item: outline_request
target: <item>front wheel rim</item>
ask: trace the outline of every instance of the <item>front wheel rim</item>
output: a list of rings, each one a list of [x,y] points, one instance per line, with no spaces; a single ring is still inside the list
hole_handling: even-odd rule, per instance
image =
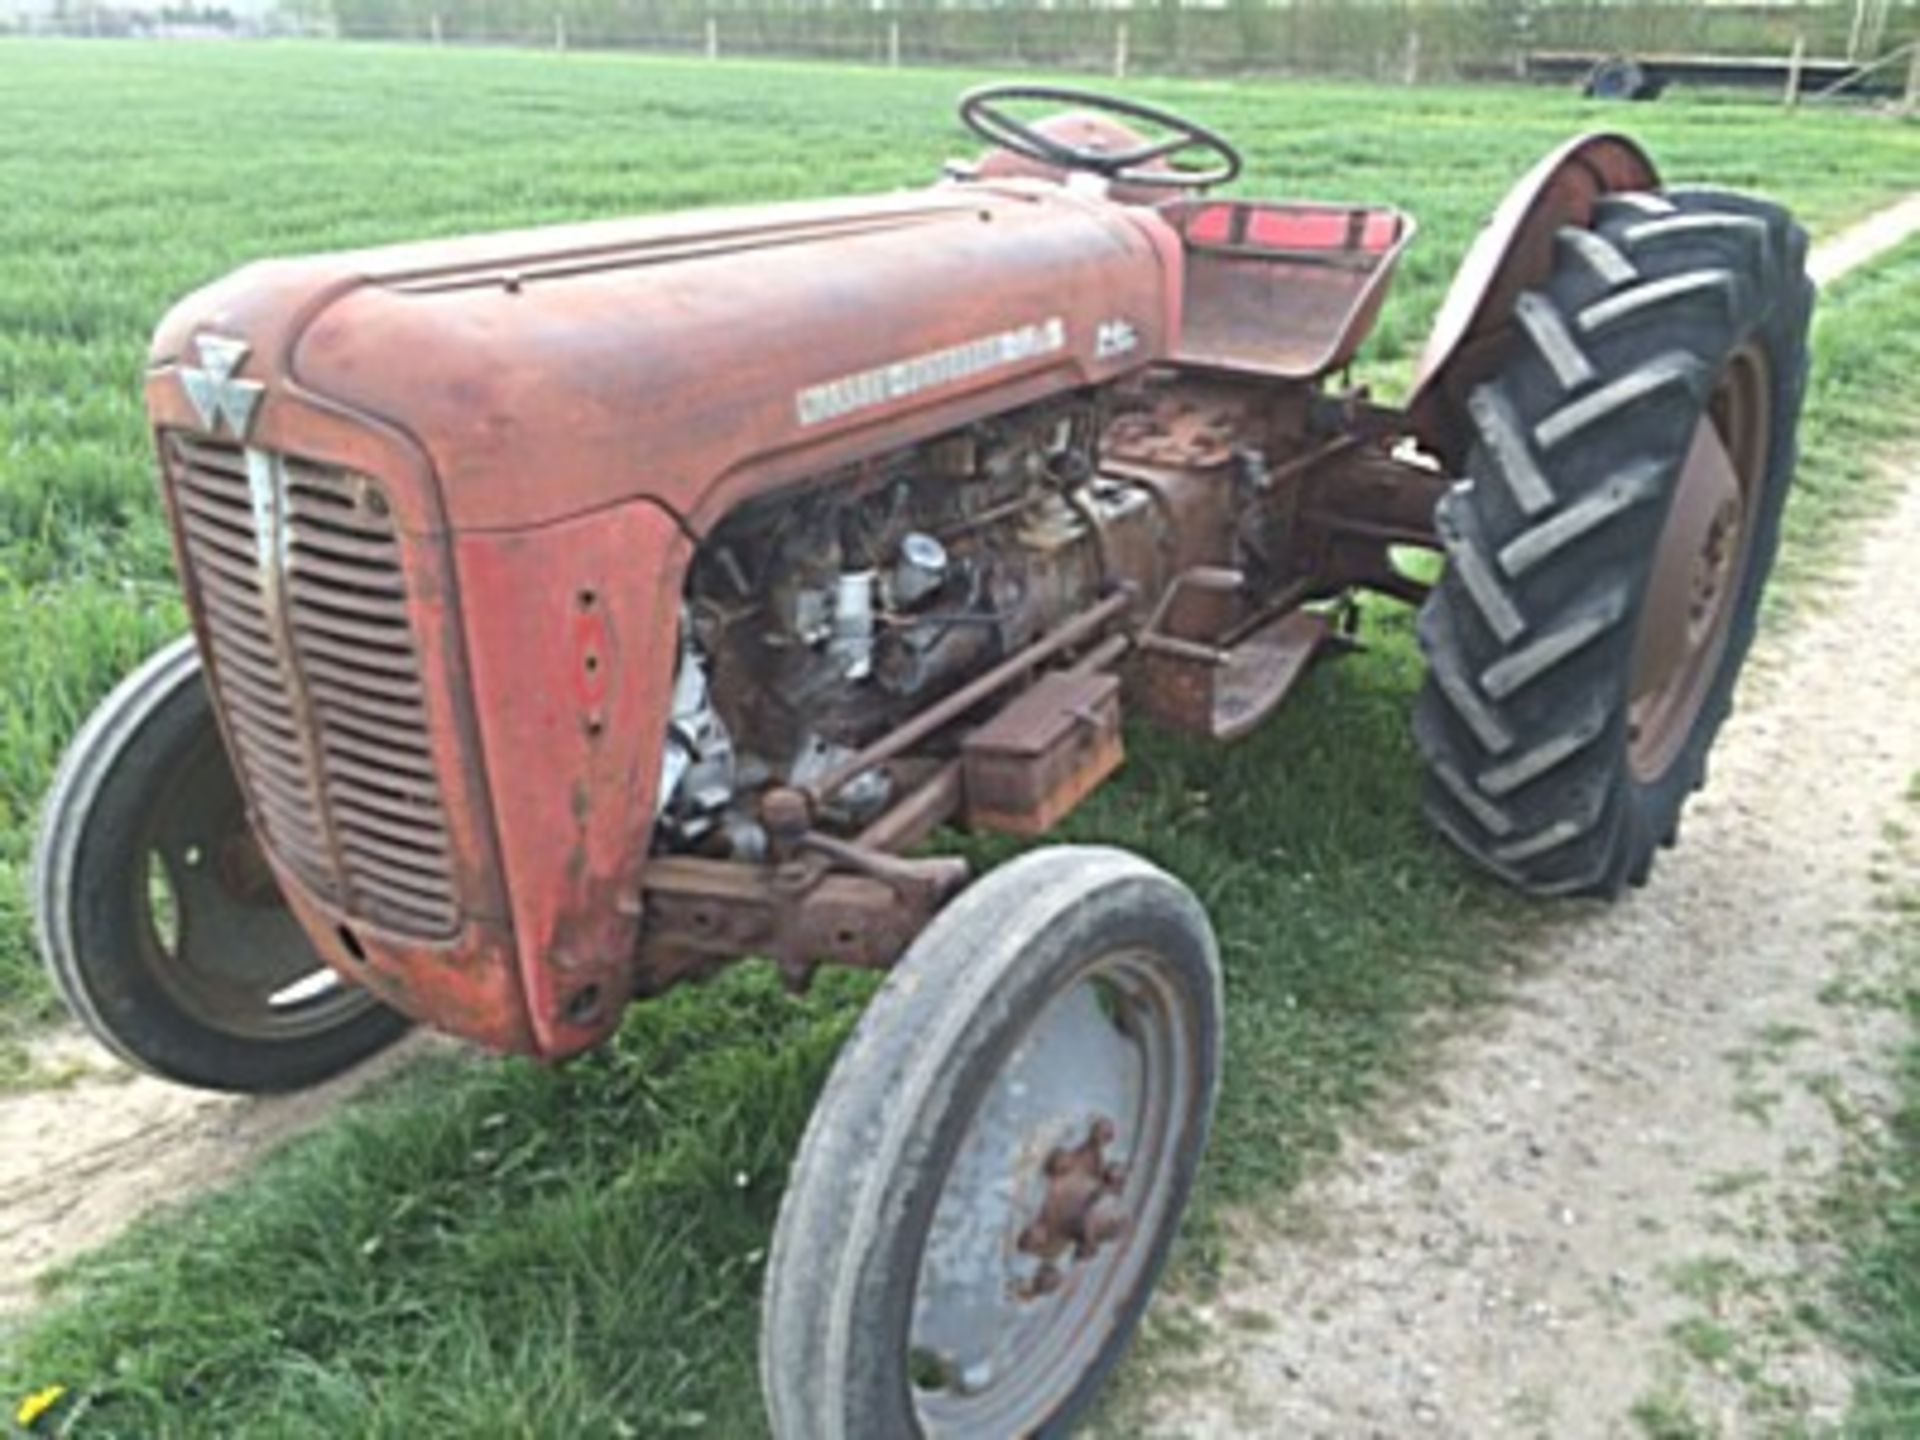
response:
[[[138,960],[175,1006],[210,1031],[243,1039],[285,1043],[327,1033],[355,1020],[378,1004],[369,991],[342,981],[320,957],[283,898],[246,818],[243,802],[219,737],[209,729],[173,767],[137,830],[127,878]]]
[[[1098,1362],[1132,1296],[1151,1280],[1159,1234],[1173,1219],[1181,1145],[1201,1091],[1194,1003],[1151,951],[1120,949],[1084,964],[1036,1011],[976,1106],[944,1175],[921,1252],[907,1360],[914,1413],[927,1434],[1006,1435],[1032,1433],[1061,1410]]]
[[[1628,691],[1628,766],[1635,779],[1646,785],[1665,776],[1684,750],[1720,670],[1749,567],[1770,452],[1771,394],[1767,354],[1756,341],[1733,352],[1721,369],[1693,433],[1658,542],[1635,639]]]

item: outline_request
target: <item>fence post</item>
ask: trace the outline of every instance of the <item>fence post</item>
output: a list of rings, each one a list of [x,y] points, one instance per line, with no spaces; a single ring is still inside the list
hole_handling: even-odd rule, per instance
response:
[[[888,29],[888,63],[891,68],[899,68],[901,61],[901,38],[899,17],[890,18]]]
[[[443,37],[441,15],[437,12],[433,12],[430,18],[430,29],[431,43],[436,46],[442,43]]]
[[[1902,104],[1902,112],[1909,117],[1920,113],[1920,39],[1916,39],[1910,51],[1906,88]]]
[[[1116,24],[1113,65],[1113,75],[1116,80],[1126,79],[1128,61],[1129,33],[1128,24],[1124,19]]]
[[[706,57],[710,60],[717,60],[720,54],[717,18],[708,16],[705,23],[705,33]]]
[[[556,12],[554,18],[554,48],[558,51],[565,51],[567,47],[567,40],[565,18],[562,13]]]
[[[1791,109],[1799,104],[1805,46],[1805,34],[1796,34],[1789,59],[1784,100],[1785,107]]]
[[[1419,29],[1410,26],[1407,33],[1404,62],[1404,83],[1410,86],[1418,84],[1420,72],[1420,52],[1421,46]]]

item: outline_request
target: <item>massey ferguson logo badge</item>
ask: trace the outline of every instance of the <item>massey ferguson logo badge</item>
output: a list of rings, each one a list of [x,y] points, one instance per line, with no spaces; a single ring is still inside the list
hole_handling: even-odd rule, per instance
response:
[[[223,422],[236,439],[245,439],[264,389],[261,382],[236,378],[235,373],[250,351],[246,342],[215,335],[202,335],[195,341],[202,367],[182,366],[178,372],[186,394],[206,430],[218,434]]]
[[[811,426],[853,413],[1061,351],[1066,345],[1066,325],[1060,317],[1049,318],[811,386],[799,391],[794,400],[800,425]]]

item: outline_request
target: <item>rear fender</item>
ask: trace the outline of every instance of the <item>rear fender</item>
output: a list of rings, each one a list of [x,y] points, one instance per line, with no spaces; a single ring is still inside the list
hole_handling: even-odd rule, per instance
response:
[[[1470,438],[1464,402],[1474,386],[1499,368],[1511,338],[1511,318],[1515,300],[1523,291],[1544,284],[1552,268],[1555,232],[1564,226],[1587,226],[1595,201],[1612,192],[1656,189],[1660,180],[1651,160],[1635,141],[1615,133],[1594,133],[1574,139],[1546,157],[1508,193],[1467,254],[1442,305],[1421,360],[1407,408],[1413,435],[1456,474],[1462,468]]]

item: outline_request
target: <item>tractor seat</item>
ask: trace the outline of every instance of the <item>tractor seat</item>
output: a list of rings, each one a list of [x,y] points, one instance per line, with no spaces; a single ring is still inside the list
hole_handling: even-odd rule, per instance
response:
[[[1346,365],[1372,327],[1395,263],[1417,228],[1411,218],[1396,208],[1187,198],[1161,206],[1160,213],[1181,233],[1185,247],[1184,318],[1173,359],[1185,365],[1309,381]]]

